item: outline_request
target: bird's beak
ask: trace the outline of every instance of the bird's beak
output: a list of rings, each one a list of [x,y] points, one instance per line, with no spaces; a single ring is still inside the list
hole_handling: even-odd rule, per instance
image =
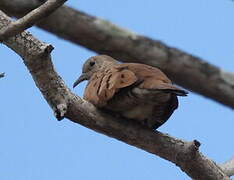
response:
[[[80,83],[85,80],[88,80],[87,74],[83,73],[84,74],[81,74],[79,78],[74,82],[73,87],[74,88]]]

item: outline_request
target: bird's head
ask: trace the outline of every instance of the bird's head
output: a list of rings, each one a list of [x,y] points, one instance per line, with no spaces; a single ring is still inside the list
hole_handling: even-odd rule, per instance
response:
[[[83,65],[82,69],[82,73],[78,79],[74,82],[73,87],[73,88],[77,86],[80,83],[85,80],[89,80],[92,76],[95,73],[99,71],[105,70],[108,66],[111,66],[118,63],[118,61],[117,61],[111,57],[106,55],[97,55],[99,56],[94,56],[86,60],[86,61]]]

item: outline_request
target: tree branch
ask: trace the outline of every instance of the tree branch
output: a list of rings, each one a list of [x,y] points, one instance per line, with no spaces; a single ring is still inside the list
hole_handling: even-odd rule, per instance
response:
[[[174,82],[192,91],[217,101],[234,109],[234,75],[224,71],[206,62],[199,58],[174,48],[172,48],[159,41],[154,40],[134,33],[116,26],[107,21],[89,15],[65,6],[64,5],[38,25],[38,26],[65,39],[81,45],[87,48],[95,51],[99,53],[104,53],[112,56],[117,59],[132,62],[138,62],[147,64],[161,68]],[[35,8],[35,2],[30,6],[30,0],[11,0],[15,3],[11,3],[7,0],[2,0],[0,3],[0,8],[6,12],[18,17],[24,13],[28,12],[30,8]],[[21,1],[28,5],[26,6],[22,5]],[[197,86],[198,83],[204,86]],[[20,6],[20,9],[14,6]]]
[[[47,17],[49,15],[59,7],[63,5],[67,0],[49,0],[37,8],[33,10],[32,11],[16,21],[13,22],[6,27],[2,28],[0,32],[0,41],[2,41],[21,32],[26,29],[32,26],[36,23],[43,18]]]
[[[119,119],[103,112],[97,110],[93,105],[74,95],[66,86],[62,79],[55,71],[52,64],[50,53],[53,49],[52,46],[41,42],[25,31],[2,42],[22,57],[23,62],[27,67],[33,78],[37,86],[55,113],[58,119],[65,117],[75,122],[111,137],[115,138],[129,144],[159,156],[174,163],[194,179],[201,180],[230,180],[215,163],[204,156],[198,151],[200,144],[199,142],[195,140],[191,142],[180,140],[142,126],[136,122],[128,120]],[[11,23],[11,19],[5,15],[1,10],[0,13],[0,28],[4,27]]]
[[[0,73],[0,78],[4,77],[5,75],[5,73]]]
[[[223,171],[223,172],[229,176],[233,176],[234,174],[234,158],[231,159],[224,163],[219,165]]]

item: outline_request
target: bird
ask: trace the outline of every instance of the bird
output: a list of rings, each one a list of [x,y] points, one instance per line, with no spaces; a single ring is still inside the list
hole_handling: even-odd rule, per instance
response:
[[[86,60],[82,68],[82,73],[76,81],[74,82],[73,87],[74,88],[83,81],[88,80],[88,83],[85,89],[84,96],[83,98],[87,101],[91,103],[99,109],[108,112],[116,114],[126,119],[131,119],[139,123],[144,126],[154,130],[156,129],[166,122],[178,106],[178,100],[177,96],[187,96],[188,92],[172,84],[171,80],[158,68],[144,64],[136,63],[120,63],[115,59],[107,55],[96,55]]]

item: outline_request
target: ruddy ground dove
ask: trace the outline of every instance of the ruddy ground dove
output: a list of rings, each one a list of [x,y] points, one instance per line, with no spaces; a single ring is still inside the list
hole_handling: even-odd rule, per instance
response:
[[[110,56],[104,55],[100,55],[89,58],[83,65],[82,74],[75,82],[73,86],[74,87],[84,80],[89,80],[84,93],[84,99],[90,102],[98,108],[112,112],[114,112],[125,118],[139,121],[142,124],[151,128],[156,129],[167,121],[174,111],[178,106],[178,101],[177,96],[186,96],[187,92],[173,85],[169,78],[159,69],[148,65],[136,63],[125,63],[121,64]]]

